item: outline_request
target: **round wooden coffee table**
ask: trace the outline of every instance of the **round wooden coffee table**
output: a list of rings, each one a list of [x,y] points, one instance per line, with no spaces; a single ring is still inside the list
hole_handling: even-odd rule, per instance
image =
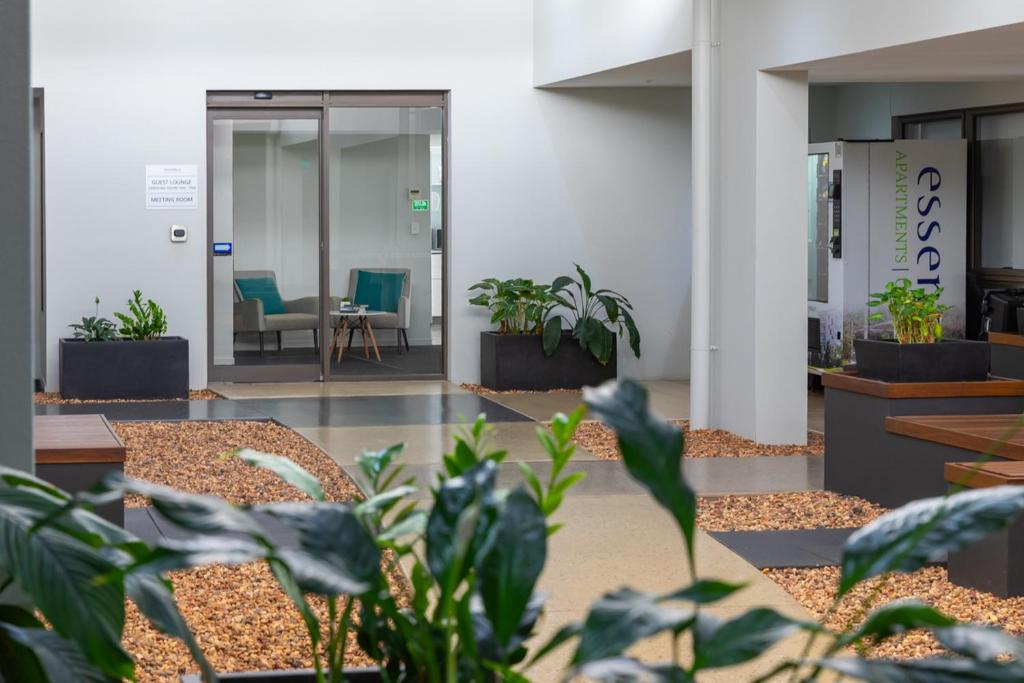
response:
[[[377,361],[381,362],[381,356],[372,326],[371,319],[377,316],[385,316],[386,312],[370,310],[350,312],[332,311],[330,314],[333,331],[329,355],[336,353],[336,360],[340,362],[343,355],[345,334],[352,330],[359,330],[363,341],[364,357],[369,361],[371,345]]]

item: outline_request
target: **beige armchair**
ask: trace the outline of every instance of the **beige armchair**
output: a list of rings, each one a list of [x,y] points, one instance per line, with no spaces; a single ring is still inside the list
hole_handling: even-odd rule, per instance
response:
[[[244,299],[237,283],[237,279],[258,278],[270,278],[277,288],[276,275],[274,271],[264,270],[234,271],[234,334],[255,333],[259,334],[259,350],[261,358],[264,353],[264,333],[276,331],[278,351],[282,349],[282,331],[305,330],[312,331],[315,352],[319,354],[318,328],[319,324],[319,298],[315,295],[292,300],[282,300],[286,312],[277,314],[264,314],[264,301],[254,298]]]
[[[396,345],[399,353],[402,352],[403,341],[406,350],[409,350],[407,331],[409,327],[411,306],[411,271],[407,268],[351,268],[350,273],[350,280],[347,294],[354,302],[357,289],[360,271],[384,273],[400,273],[404,274],[401,294],[396,311],[372,317],[372,323],[374,330],[387,329],[394,329],[396,333]],[[354,332],[359,331],[350,329],[348,344],[351,348]]]

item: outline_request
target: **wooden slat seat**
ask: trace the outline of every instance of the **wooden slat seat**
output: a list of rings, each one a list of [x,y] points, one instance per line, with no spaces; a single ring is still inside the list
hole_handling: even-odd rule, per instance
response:
[[[1004,485],[1024,485],[1024,462],[1018,461],[993,461],[983,463],[965,462],[947,463],[944,467],[944,479],[951,484],[958,485],[968,488],[981,488]]]
[[[1024,461],[1024,417],[1017,414],[997,415],[937,415],[915,416],[890,416],[885,418],[885,427],[887,432],[981,453],[989,453],[1007,459]]]

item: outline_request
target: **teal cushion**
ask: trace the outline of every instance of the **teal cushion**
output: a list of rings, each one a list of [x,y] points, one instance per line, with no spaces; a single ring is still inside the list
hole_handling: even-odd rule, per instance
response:
[[[236,278],[235,283],[243,299],[258,299],[262,301],[265,315],[284,314],[286,310],[273,277],[256,277],[254,278]]]
[[[397,313],[399,301],[402,294],[405,273],[363,271],[359,270],[358,275],[354,303],[358,305],[364,305],[370,310]]]

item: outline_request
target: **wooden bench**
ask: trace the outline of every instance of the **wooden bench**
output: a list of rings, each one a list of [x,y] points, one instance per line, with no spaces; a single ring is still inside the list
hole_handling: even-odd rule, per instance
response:
[[[123,471],[126,452],[126,448],[103,415],[89,414],[85,415],[68,415],[34,416],[34,427],[36,471],[38,476],[71,493],[88,490],[112,470]],[[119,502],[98,508],[96,512],[113,523],[123,526],[124,518],[123,500]]]
[[[888,432],[980,453],[989,453],[1007,459],[1024,461],[1024,416],[1017,414],[995,415],[940,415],[887,417],[885,423]]]
[[[948,573],[950,581],[956,584],[992,593],[1001,597],[1015,597],[1024,595],[1024,519],[1019,518],[1001,532],[986,537],[955,553],[951,553],[948,558]],[[964,462],[947,463],[944,468],[944,478],[950,485],[971,488],[980,488],[1003,485],[1024,485],[1024,461],[990,461],[980,463]]]
[[[1018,415],[1024,411],[1024,381],[992,378],[986,381],[966,382],[892,383],[863,378],[851,372],[825,374],[825,438],[824,483],[826,489],[848,495],[855,495],[887,507],[896,507],[916,499],[943,494],[947,490],[943,475],[944,463],[966,460],[964,449],[984,451],[998,431],[998,424],[985,432],[976,430],[984,416]],[[1018,451],[1024,460],[1024,440],[1000,452],[1001,457],[1008,458]],[[966,426],[971,432],[952,443],[944,442]]]

